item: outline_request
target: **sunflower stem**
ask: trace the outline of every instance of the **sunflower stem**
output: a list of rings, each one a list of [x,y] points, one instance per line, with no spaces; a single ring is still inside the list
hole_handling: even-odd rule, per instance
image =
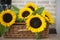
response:
[[[38,31],[36,34],[35,32],[36,38],[36,40],[40,40],[40,33]]]

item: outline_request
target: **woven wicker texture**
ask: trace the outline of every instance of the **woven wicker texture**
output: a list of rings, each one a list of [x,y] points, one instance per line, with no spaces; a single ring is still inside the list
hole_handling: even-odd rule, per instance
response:
[[[23,39],[21,38],[26,39],[32,39],[36,38],[35,33],[31,33],[33,32],[27,30],[25,24],[26,23],[17,23],[19,22],[16,23],[10,27],[9,31],[5,33],[4,37],[7,38],[20,38]],[[49,27],[47,27],[41,34],[40,32],[40,37],[43,38],[47,38],[49,35]]]

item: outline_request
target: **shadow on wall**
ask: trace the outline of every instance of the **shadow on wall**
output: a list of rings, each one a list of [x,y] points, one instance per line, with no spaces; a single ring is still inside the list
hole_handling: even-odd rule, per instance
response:
[[[50,28],[49,30],[49,34],[57,34],[57,33],[55,28]]]

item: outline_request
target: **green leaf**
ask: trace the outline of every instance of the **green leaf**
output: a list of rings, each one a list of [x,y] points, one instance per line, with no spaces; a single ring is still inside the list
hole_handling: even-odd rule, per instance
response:
[[[40,32],[36,32],[35,34],[36,38],[36,40],[40,40]]]
[[[20,18],[20,20],[18,17],[16,21],[19,22],[24,22],[25,20]]]
[[[17,11],[19,11],[19,8],[15,7],[17,6],[12,5],[13,8]]]
[[[13,5],[12,4],[11,10],[15,12],[17,17],[18,14],[20,9]]]
[[[17,17],[16,20],[17,21],[19,21],[18,17],[19,9],[20,8],[15,7],[17,6],[12,5],[11,10],[15,12]]]
[[[15,12],[17,15],[19,11],[20,10],[17,10],[13,7],[11,7],[11,10]]]
[[[41,15],[44,9],[44,7],[42,7],[38,8],[35,12],[34,10],[33,15],[36,15],[37,12],[40,16]]]
[[[4,26],[0,24],[0,37],[6,32],[7,32],[9,28]]]
[[[5,32],[7,32],[9,28],[10,27],[5,27]]]

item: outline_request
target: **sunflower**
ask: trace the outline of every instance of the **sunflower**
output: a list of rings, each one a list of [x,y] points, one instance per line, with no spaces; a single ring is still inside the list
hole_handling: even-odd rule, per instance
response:
[[[45,17],[46,10],[44,9],[41,15],[41,16]]]
[[[46,11],[45,14],[45,18],[49,23],[54,24],[54,20],[50,12]]]
[[[37,14],[35,16],[31,15],[33,16],[29,17],[30,18],[26,20],[26,28],[31,31],[34,32],[40,32],[44,31],[44,30],[46,27],[46,23],[44,18]]]
[[[32,15],[33,11],[31,9],[24,7],[26,8],[21,9],[19,12],[19,13],[18,17],[22,19],[26,19]]]
[[[33,11],[37,10],[38,7],[34,4],[34,3],[30,2],[28,4],[27,3],[25,7],[29,8]]]
[[[8,9],[6,10],[1,12],[1,17],[0,18],[2,26],[3,25],[8,27],[15,23],[16,17],[15,13],[12,11]]]

